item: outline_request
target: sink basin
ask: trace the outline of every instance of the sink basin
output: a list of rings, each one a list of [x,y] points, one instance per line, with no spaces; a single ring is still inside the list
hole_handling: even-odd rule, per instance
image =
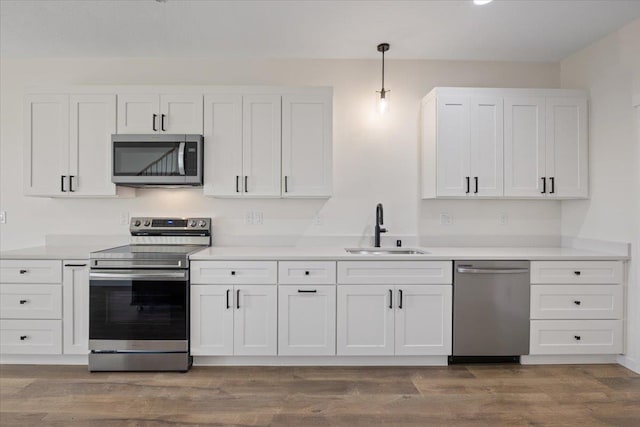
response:
[[[428,254],[429,252],[424,251],[416,249],[392,248],[346,248],[345,251],[351,254],[364,255],[411,255]]]

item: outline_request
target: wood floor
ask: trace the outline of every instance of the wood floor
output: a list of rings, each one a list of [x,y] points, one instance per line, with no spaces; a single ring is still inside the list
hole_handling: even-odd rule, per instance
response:
[[[546,366],[478,365],[433,367],[195,367],[188,373],[90,373],[82,366],[1,365],[0,370],[0,426],[172,426],[176,425],[307,426],[439,426],[443,425],[486,426],[515,425],[640,426],[640,376],[617,365]]]

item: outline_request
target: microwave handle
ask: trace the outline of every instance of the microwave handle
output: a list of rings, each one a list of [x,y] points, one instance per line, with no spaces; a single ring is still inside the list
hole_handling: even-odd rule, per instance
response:
[[[185,147],[186,143],[182,141],[179,145],[178,158],[178,165],[179,173],[182,177],[186,174],[185,171]]]

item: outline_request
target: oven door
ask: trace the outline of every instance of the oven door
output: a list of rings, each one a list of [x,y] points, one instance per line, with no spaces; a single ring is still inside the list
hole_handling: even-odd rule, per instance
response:
[[[159,350],[161,349],[179,351],[188,343],[189,313],[189,270],[104,270],[92,269],[90,273],[89,342],[91,350],[109,351],[128,350]],[[175,348],[167,348],[168,341],[175,341]]]

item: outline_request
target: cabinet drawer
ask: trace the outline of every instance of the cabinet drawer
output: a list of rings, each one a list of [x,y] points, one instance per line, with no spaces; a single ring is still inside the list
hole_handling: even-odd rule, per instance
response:
[[[273,261],[195,261],[191,263],[191,284],[277,284],[277,262]]]
[[[618,354],[622,352],[622,320],[531,320],[530,355],[591,354]]]
[[[8,319],[60,319],[62,312],[62,289],[61,285],[49,284],[40,285],[36,284],[0,284],[0,318]]]
[[[344,284],[452,284],[452,263],[447,261],[348,261],[346,262],[338,262],[338,284]]]
[[[531,319],[621,319],[623,312],[623,292],[622,285],[531,285]]]
[[[0,282],[5,283],[61,283],[62,277],[62,272],[61,261],[51,260],[2,260],[0,263]]]
[[[280,284],[336,284],[336,262],[326,261],[284,261],[278,263],[278,280]]]
[[[535,261],[531,263],[531,284],[616,284],[622,282],[623,274],[622,262],[618,261]]]
[[[62,346],[61,320],[0,320],[0,353],[7,354],[61,354]]]

